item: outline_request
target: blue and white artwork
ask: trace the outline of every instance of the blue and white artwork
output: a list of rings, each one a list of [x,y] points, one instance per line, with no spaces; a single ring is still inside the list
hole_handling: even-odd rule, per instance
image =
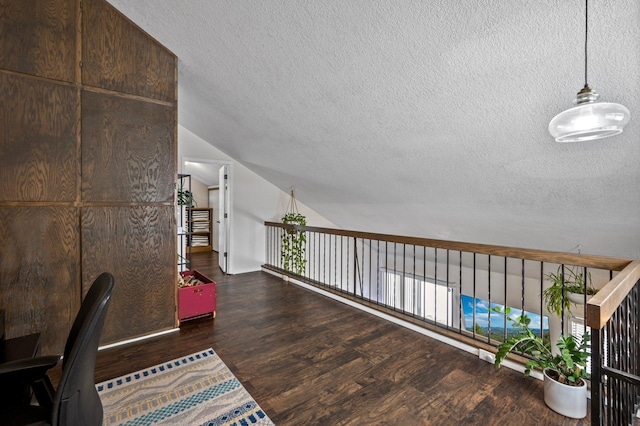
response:
[[[489,309],[497,307],[503,311],[504,305],[492,302],[491,304],[485,300],[462,294],[461,299],[463,311],[465,330],[472,332],[475,330],[476,334],[484,335],[488,336],[490,332],[492,338],[502,341],[505,335],[508,336],[518,333],[520,329],[513,326],[513,322],[505,319],[505,314],[494,312],[489,312]],[[524,311],[531,321],[528,328],[536,334],[544,336],[548,339],[549,333],[549,321],[548,317],[535,313]],[[514,320],[521,315],[522,309],[511,307],[509,317]],[[475,308],[475,319],[474,316],[474,306]]]

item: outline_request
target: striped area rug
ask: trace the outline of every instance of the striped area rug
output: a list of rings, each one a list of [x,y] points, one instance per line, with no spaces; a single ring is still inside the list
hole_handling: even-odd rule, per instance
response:
[[[246,426],[255,425],[274,425],[271,421],[213,350],[213,348],[111,380],[96,385],[104,410],[104,426],[121,425],[205,425],[209,426],[228,425]]]

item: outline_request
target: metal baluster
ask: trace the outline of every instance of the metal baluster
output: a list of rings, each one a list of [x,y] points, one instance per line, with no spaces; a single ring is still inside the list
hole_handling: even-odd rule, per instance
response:
[[[377,240],[377,245],[376,266],[376,303],[378,303],[379,305],[380,299],[380,286],[381,282],[380,271],[380,240]]]
[[[603,399],[602,394],[603,387],[601,381],[602,346],[601,334],[601,330],[591,328],[592,339],[591,370],[591,415],[592,423],[595,424],[595,421],[600,420],[600,424],[602,424],[601,415],[602,403]]]
[[[316,255],[315,251],[316,249],[315,244],[316,236],[316,232],[312,232],[309,236],[309,242],[311,247],[310,256],[310,261],[307,268],[304,270],[308,271],[308,278],[317,282],[315,272],[316,274],[316,261],[315,263]]]
[[[327,277],[327,266],[330,259],[327,259],[327,238],[330,238],[330,234],[324,234],[323,241],[323,283],[328,286]]]
[[[426,275],[426,262],[427,250],[426,246],[423,246],[423,281],[422,290],[421,294],[422,294],[421,300],[422,310],[422,320],[426,320],[427,303],[426,288],[426,284],[427,280]]]
[[[346,290],[342,288],[344,290],[348,292],[350,284],[349,283],[349,276],[350,278],[349,271],[349,264],[350,266],[349,253],[350,251],[348,245],[349,247],[349,241],[347,238],[346,245],[347,245],[346,250],[346,276],[347,286]],[[344,245],[344,237],[342,240],[342,244]]]
[[[416,288],[417,284],[416,269],[416,249],[415,245],[412,245],[413,251],[413,263],[412,286],[412,316],[415,317],[418,309],[417,308]]]
[[[438,269],[437,270],[438,260],[438,249],[434,247],[434,300],[433,298],[434,312],[433,320],[435,325],[437,325],[437,289],[438,273],[437,275]]]
[[[606,393],[600,396],[601,412],[604,411],[604,417],[609,420],[611,419],[612,411],[612,405],[610,400],[613,396],[613,387],[612,380],[607,377],[603,377],[606,381]],[[604,361],[604,364],[601,360],[601,365],[611,366],[612,334],[612,325],[610,319],[605,325],[606,330],[608,338],[602,341],[601,345],[606,345],[607,349],[607,355]],[[609,399],[609,402],[605,404],[605,400]],[[603,379],[601,375],[601,383]],[[601,337],[605,337],[602,334]]]
[[[489,309],[491,306],[491,255],[488,255],[488,272],[487,270],[488,276],[488,301]],[[487,343],[491,344],[490,343],[491,339],[491,316],[492,315],[488,314],[488,330]]]
[[[565,278],[565,266],[563,263],[561,266],[562,288],[562,295],[561,326],[561,334],[565,334],[565,282],[564,284]]]
[[[383,299],[383,304],[388,307],[389,294],[388,271],[389,262],[388,257],[388,242],[385,241],[384,257],[382,257],[382,265],[380,266],[381,282],[382,287],[381,292]]]
[[[449,314],[449,308],[450,310],[449,296],[450,292],[449,285],[450,259],[450,251],[448,248],[446,251],[446,298],[447,302],[446,309],[446,321],[445,319],[446,327],[447,331],[452,325],[451,323],[450,325]]]
[[[334,243],[333,245],[334,251],[333,249],[334,255],[334,278],[333,287],[335,288],[337,285],[337,272],[338,268],[337,255],[337,245],[338,237],[337,235],[333,235],[333,239]]]
[[[369,239],[369,290],[369,300],[372,300],[371,294],[372,290],[372,280],[373,276],[372,271],[373,267],[372,260],[372,239]]]
[[[353,239],[354,252],[353,271],[353,295],[356,296],[357,290],[356,292],[357,284],[357,272],[358,266],[357,245],[357,240],[355,236]]]
[[[504,306],[506,307],[507,306],[508,296],[508,272],[507,274],[508,268],[508,259],[506,256],[504,259],[504,293],[503,291],[504,297]],[[506,315],[503,315],[503,340],[504,342],[507,338],[507,322]]]
[[[476,336],[476,331],[475,333],[476,325],[476,254],[474,251],[473,256],[473,307],[472,311],[473,325],[473,337],[475,340]]]
[[[402,274],[402,280],[400,284],[401,293],[401,305],[403,313],[406,313],[405,298],[406,300],[406,244],[403,244],[403,258],[402,269],[403,267]]]
[[[619,322],[619,309],[612,315],[612,320],[614,327],[615,331],[613,335],[615,340],[616,349],[615,353],[616,355],[614,359],[616,363],[612,365],[615,369],[620,369],[620,360],[622,355],[621,350],[621,341],[620,337],[621,329]],[[621,398],[621,388],[619,379],[615,379],[615,388],[613,401],[615,405],[614,417],[614,421],[618,424],[622,424],[621,422],[622,420],[619,413],[622,411]]]
[[[393,309],[396,310],[396,291],[398,286],[397,285],[397,271],[396,267],[397,259],[397,245],[394,241],[393,257],[394,259],[393,264],[394,262],[393,274],[394,278],[393,297]]]
[[[459,332],[462,333],[462,323],[463,323],[462,319],[463,315],[462,294],[462,263],[463,253],[460,249],[459,254],[459,318]]]
[[[544,266],[544,262],[540,262],[540,290],[539,294],[541,295],[540,300],[540,312],[541,320],[540,337],[544,339],[544,332],[543,334],[544,326],[543,303],[543,288],[544,280],[543,282],[544,272],[543,274]],[[586,326],[586,321],[585,323],[585,328]]]
[[[585,325],[585,332],[586,330],[587,307],[587,301],[589,297],[587,294],[587,288],[589,287],[587,279],[588,279],[588,271],[587,267],[583,267],[583,277],[584,297],[583,304],[584,302],[583,309],[583,317]]]

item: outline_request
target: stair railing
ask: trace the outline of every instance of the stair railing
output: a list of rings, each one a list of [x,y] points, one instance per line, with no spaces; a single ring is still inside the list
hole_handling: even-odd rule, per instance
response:
[[[587,324],[591,328],[592,340],[592,361],[591,396],[592,424],[609,425],[632,425],[637,423],[640,398],[640,262],[634,260],[587,302]]]
[[[568,312],[562,312],[560,318],[548,312],[543,302],[542,293],[550,284],[545,276],[562,268],[577,268],[593,278],[593,286],[601,288],[630,263],[630,260],[573,253],[547,251],[354,231],[267,222],[265,267],[282,272],[293,269],[283,264],[281,240],[285,232],[305,232],[305,270],[299,277],[313,284],[405,316],[479,340],[484,340],[491,344],[496,330],[504,332],[504,323],[497,324],[489,317],[480,324],[477,309],[465,310],[464,302],[503,304],[546,318],[553,333],[567,332],[575,318],[586,319],[586,304],[574,307],[571,318]],[[436,299],[442,301],[447,298],[447,309],[438,306]],[[484,329],[484,335],[476,336],[474,325],[476,330]]]

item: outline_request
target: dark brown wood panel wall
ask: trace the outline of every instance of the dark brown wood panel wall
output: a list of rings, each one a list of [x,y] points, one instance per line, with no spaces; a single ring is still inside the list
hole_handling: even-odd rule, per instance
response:
[[[69,82],[75,80],[75,72],[77,64],[76,57],[77,0],[0,0],[0,38],[1,42],[0,57],[0,68],[13,71]]]
[[[176,174],[177,58],[102,0],[0,0],[0,190],[0,308],[7,308],[7,337],[41,332],[43,353],[60,353],[82,299],[93,279],[102,271],[112,272],[116,278],[116,289],[102,340],[103,344],[175,327],[175,262],[174,180]]]
[[[77,88],[48,81],[43,81],[23,76],[7,75],[0,74],[0,136],[2,140],[0,147],[0,201],[49,201],[72,202],[76,200],[78,167],[76,149],[76,120],[78,112]]]
[[[174,107],[136,99],[130,99],[106,94],[83,91],[82,96],[82,197],[85,202],[100,202],[104,201],[157,203],[162,202],[172,203],[174,194],[175,149],[174,132],[176,127]]]
[[[175,85],[176,75],[175,56],[143,32],[103,0],[84,0],[84,10],[83,67],[82,76],[84,84],[151,98],[173,102],[175,98]]]
[[[176,88],[177,60],[172,54],[102,0],[85,0],[83,11],[83,56],[82,76],[84,87],[82,94],[82,199],[86,206],[81,214],[82,230],[83,292],[87,290],[94,275],[100,272],[99,259],[109,266],[116,279],[116,287],[102,342],[111,342],[169,328],[175,325],[176,237],[173,204],[176,169],[176,146],[177,111]]]
[[[83,295],[87,292],[92,280],[104,270],[113,271],[116,283],[103,335],[104,341],[116,341],[126,337],[136,337],[147,333],[172,328],[175,324],[175,287],[171,278],[176,274],[175,231],[172,226],[174,215],[174,206],[157,207],[153,206],[125,207],[85,207],[82,212],[82,223]]]
[[[76,208],[59,206],[26,206],[0,206],[0,292],[0,306],[6,309],[7,337],[15,337],[36,332],[41,332],[41,343],[43,350],[52,351],[62,349],[72,322],[79,307],[80,299],[80,288],[77,284],[79,275],[78,241],[77,234],[78,213]]]

